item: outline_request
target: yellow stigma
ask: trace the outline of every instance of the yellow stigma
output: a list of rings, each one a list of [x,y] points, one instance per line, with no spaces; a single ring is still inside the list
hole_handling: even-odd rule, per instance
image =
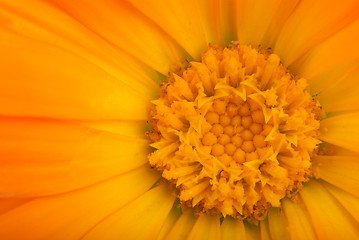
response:
[[[150,123],[153,130],[149,135],[153,142],[151,146],[156,149],[149,157],[150,165],[161,171],[164,178],[175,184],[182,205],[193,207],[200,212],[258,220],[264,218],[270,206],[279,207],[281,199],[299,190],[304,182],[311,176],[311,157],[315,152],[316,147],[320,142],[317,138],[318,120],[320,105],[315,102],[307,91],[306,80],[294,78],[281,64],[278,56],[262,50],[258,50],[234,42],[227,48],[210,47],[202,57],[202,62],[191,62],[188,68],[171,74],[162,85],[162,90],[158,99],[154,101],[150,113]]]

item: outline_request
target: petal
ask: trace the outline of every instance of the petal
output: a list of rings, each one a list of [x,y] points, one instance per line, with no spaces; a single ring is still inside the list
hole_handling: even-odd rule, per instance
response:
[[[112,133],[116,133],[121,135],[133,137],[138,138],[144,138],[146,131],[148,131],[148,124],[144,121],[140,121],[130,120],[132,121],[120,120],[117,121],[113,120],[109,120],[107,121],[91,121],[81,122],[82,124],[86,126],[97,130],[104,131]]]
[[[271,239],[279,239],[283,240],[290,239],[290,236],[288,230],[288,224],[284,213],[281,209],[273,207],[269,209],[268,214],[268,222],[269,230],[271,237]]]
[[[158,90],[154,81],[156,73],[145,65],[139,61],[134,59],[124,52],[109,43],[65,12],[61,11],[58,7],[50,5],[42,1],[30,0],[24,1],[9,1],[0,3],[1,7],[0,12],[4,19],[3,24],[4,27],[19,35],[50,44],[67,51],[87,60],[116,78],[116,80],[146,95],[151,91]]]
[[[150,98],[134,90],[118,81],[111,75],[95,65],[79,57],[47,44],[14,35],[0,33],[0,48],[2,55],[0,62],[2,73],[0,93],[0,100],[1,104],[0,115],[58,118],[77,119],[121,119],[142,120],[147,119],[147,110]]]
[[[326,142],[345,148],[354,152],[359,153],[359,112],[352,113],[343,114],[331,117],[330,117],[321,121],[321,132],[320,139]]]
[[[359,197],[359,174],[358,176],[359,168],[359,158],[358,154],[353,156],[317,156],[314,158],[313,165],[317,171],[318,177],[330,183],[339,188]]]
[[[359,76],[359,66],[356,66],[355,70],[349,71],[345,74],[339,76],[336,74],[332,74],[337,77],[335,80],[328,79],[324,85],[326,85],[318,95],[318,99],[323,107],[324,111],[329,112],[357,111],[359,110],[359,87],[357,83]]]
[[[203,215],[199,216],[189,235],[187,239],[190,240],[200,239],[213,240],[219,240],[221,239],[220,230],[220,220],[219,216]]]
[[[319,43],[331,36],[345,27],[355,20],[358,16],[357,14],[358,2],[355,0],[338,1],[332,0],[318,0],[320,1],[302,0],[295,11],[290,17],[284,26],[279,36],[274,50],[281,58],[285,65],[291,65],[293,62]]]
[[[271,239],[269,231],[268,222],[268,221],[266,218],[265,220],[261,220],[259,224],[260,230],[260,239],[263,240],[269,240]]]
[[[84,239],[156,239],[172,206],[175,199],[165,184],[154,188],[149,191],[123,208],[113,214],[101,222],[85,235]]]
[[[223,221],[221,225],[222,240],[241,240],[246,239],[245,227],[244,226],[243,221],[235,219],[228,217],[226,217]]]
[[[193,227],[197,219],[198,218],[194,216],[192,212],[184,212],[177,221],[173,227],[166,236],[165,239],[168,240],[179,240],[186,239]]]
[[[224,46],[228,44],[232,41],[236,39],[236,14],[235,9],[238,1],[232,0],[225,1],[215,0],[197,0],[199,7],[199,19],[201,20],[206,36],[207,43],[218,44]]]
[[[22,205],[14,210],[8,212],[0,217],[0,235],[1,239],[34,239],[79,239],[94,226],[103,219],[112,213],[148,190],[159,177],[157,173],[152,171],[149,167],[142,167],[128,173],[99,184],[80,190],[60,195],[49,197],[39,198]]]
[[[265,34],[261,43],[262,48],[273,48],[281,31],[287,20],[293,13],[299,4],[300,4],[301,0],[293,0],[291,1],[281,1],[277,7],[277,9],[273,8],[274,13],[268,26]],[[263,3],[267,4],[267,1]],[[266,23],[262,23],[260,24],[264,24]],[[272,8],[271,6],[268,7]]]
[[[324,182],[322,182],[322,184],[340,203],[351,215],[359,224],[359,198],[356,197],[332,185]]]
[[[263,1],[265,2],[257,1],[246,0],[244,1],[240,1],[237,7],[237,37],[240,43],[248,44],[256,47],[262,43],[264,36],[269,29],[269,27],[272,22],[272,20],[277,12],[281,3],[281,0],[269,1]],[[267,47],[266,42],[263,47]]]
[[[247,221],[244,225],[245,227],[245,231],[247,240],[259,240],[261,238],[260,233],[260,228],[257,226],[253,224],[247,223]]]
[[[358,60],[359,56],[359,46],[356,39],[358,39],[359,35],[359,19],[348,26],[323,42],[314,47],[311,48],[309,52],[299,59],[289,67],[295,72],[306,78],[312,78],[328,69],[340,64],[351,61],[355,59]],[[324,23],[331,28],[332,24]],[[358,7],[352,9],[357,12]],[[327,13],[331,14],[332,10]],[[343,2],[338,2],[339,5]],[[285,43],[289,46],[291,44]],[[331,9],[334,6],[330,6]]]
[[[359,235],[359,230],[358,225],[345,210],[328,192],[321,184],[314,180],[309,181],[300,192],[300,194],[306,206],[314,227],[314,228],[319,239],[357,239]]]
[[[25,203],[30,201],[30,199],[22,198],[0,198],[0,215],[1,215],[15,208],[20,206]]]
[[[163,74],[167,74],[171,66],[179,61],[184,54],[183,50],[177,45],[154,23],[133,7],[124,1],[105,0],[100,2],[89,2],[85,0],[78,1],[62,0],[50,1],[55,5],[62,9],[112,44],[116,47],[126,51],[149,66]]]
[[[130,137],[99,131],[84,127],[78,124],[68,122],[3,118],[0,121],[0,160],[2,181],[0,181],[1,197],[27,197],[49,195],[69,191],[95,183],[123,173],[147,163],[147,156],[149,152],[148,142],[143,139]]]
[[[309,217],[308,212],[305,208],[304,204],[300,200],[300,199],[294,202],[285,197],[282,201],[282,206],[288,222],[288,231],[290,235],[291,239],[300,240],[316,240],[317,238],[313,228],[311,220]]]
[[[141,12],[152,20],[174,39],[195,59],[200,59],[202,54],[206,50],[207,46],[204,32],[200,21],[197,3],[190,0],[174,1],[167,1],[165,5],[164,3],[156,0],[145,1],[137,0],[127,0],[132,4]]]
[[[179,205],[179,199],[177,198],[173,205],[173,206],[164,223],[162,227],[158,236],[157,240],[161,240],[166,238],[166,236],[171,230],[175,224],[182,214],[182,211],[180,206]]]
[[[312,95],[316,95],[316,97],[320,102],[322,106],[326,112],[344,111],[353,111],[357,110],[357,104],[353,104],[357,95],[356,93],[357,89],[356,80],[359,68],[359,60],[354,60],[352,61],[346,62],[335,66],[325,71],[314,77],[307,80],[310,87],[310,91]]]

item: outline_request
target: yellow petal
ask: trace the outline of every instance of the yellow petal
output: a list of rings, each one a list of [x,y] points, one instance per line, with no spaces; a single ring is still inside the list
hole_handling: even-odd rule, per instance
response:
[[[302,0],[294,12],[290,17],[284,26],[279,36],[274,50],[281,58],[285,65],[289,65],[319,43],[331,36],[345,27],[355,20],[357,17],[358,2],[355,0],[341,2],[333,0],[318,0],[320,1]],[[331,53],[332,58],[337,58],[337,55]]]
[[[265,220],[261,220],[259,224],[260,230],[260,239],[263,240],[269,240],[271,239],[268,225],[268,221],[266,218]]]
[[[178,199],[176,199],[173,206],[164,223],[159,233],[157,240],[160,240],[165,239],[166,236],[171,230],[179,218],[182,214],[181,208],[180,208]]]
[[[192,212],[184,212],[177,221],[173,227],[166,236],[165,239],[168,240],[179,240],[186,239],[193,227],[197,219],[198,218],[194,216]]]
[[[267,28],[267,30],[265,34],[261,43],[264,48],[272,47],[274,46],[281,31],[287,20],[293,13],[298,5],[301,1],[299,0],[293,0],[291,1],[281,1],[277,7],[277,9],[273,9],[275,12]],[[270,4],[270,2],[264,2],[264,4]],[[266,13],[267,15],[270,13]]]
[[[57,0],[52,2],[67,12],[83,24],[115,46],[129,53],[149,66],[166,75],[171,66],[179,61],[179,57],[183,55],[183,50],[154,23],[150,21],[144,15],[129,4],[124,1],[120,1],[106,0],[98,2],[90,2],[83,0],[75,1],[65,0]]]
[[[318,93],[318,99],[323,107],[324,111],[329,112],[359,111],[359,87],[357,81],[359,78],[359,67],[357,66],[354,70],[348,71],[345,75],[339,76],[333,75],[337,77],[336,80],[332,80],[328,79],[324,85],[328,86]],[[337,96],[339,97],[332,97]]]
[[[203,215],[199,216],[189,235],[187,239],[190,240],[204,239],[209,240],[219,240],[221,239],[220,226],[220,220],[219,216]]]
[[[0,33],[0,49],[2,56],[0,63],[2,67],[2,73],[0,93],[1,106],[0,115],[78,119],[121,119],[142,120],[147,119],[147,112],[149,97],[142,94],[116,80],[116,78],[95,65],[77,56],[47,44],[10,34],[4,35]]]
[[[2,118],[0,122],[0,161],[1,167],[0,196],[5,197],[28,197],[55,194],[72,190],[86,186],[109,178],[118,175],[147,163],[147,156],[149,149],[147,140],[108,133],[84,127],[78,124],[68,122],[7,118]]]
[[[235,11],[238,1],[232,0],[225,1],[217,0],[197,0],[199,7],[199,17],[201,20],[206,36],[207,43],[219,44],[224,46],[228,44],[232,41],[236,39],[236,13]]]
[[[220,1],[218,0],[209,1],[207,0],[198,0],[199,10],[200,17],[202,24],[206,37],[206,42],[209,43],[223,43],[223,37],[221,33],[220,24],[220,15],[218,9],[219,9]]]
[[[305,204],[313,224],[316,233],[319,239],[357,239],[359,235],[359,230],[357,224],[346,211],[328,192],[321,184],[314,180],[309,181],[300,192],[300,194]]]
[[[334,66],[359,58],[359,46],[356,40],[359,36],[359,19],[348,26],[339,32],[324,41],[316,46],[311,48],[309,52],[295,62],[290,67],[294,72],[299,73],[303,77],[308,78],[312,78],[321,73]],[[326,23],[325,23],[330,29],[334,25]],[[329,15],[337,11],[328,11],[327,14]],[[358,7],[356,7],[351,9],[353,11],[357,11]],[[331,8],[335,7],[330,4],[327,5]],[[292,45],[286,42],[287,46],[291,46]],[[342,2],[337,2],[338,5],[342,4]],[[315,17],[317,19],[317,12]],[[322,31],[318,31],[319,34]],[[351,17],[350,13],[348,16]]]
[[[305,208],[304,204],[299,200],[295,202],[287,198],[283,198],[282,203],[283,209],[288,222],[288,231],[290,235],[291,239],[298,240],[316,240],[317,238],[313,228],[311,220],[309,217],[308,212]]]
[[[217,16],[219,13],[219,21],[220,35],[221,35],[219,43],[227,45],[236,38],[236,9],[236,5],[238,1],[234,0],[224,1],[218,0],[214,0],[218,2],[218,4],[219,8],[216,9],[217,13]]]
[[[331,117],[330,117],[321,121],[321,132],[320,139],[324,141],[341,147],[350,150],[354,152],[359,153],[359,112],[354,112],[352,113],[343,114]]]
[[[171,195],[170,191],[165,184],[154,188],[143,195],[126,206],[105,219],[85,235],[83,239],[96,239],[94,240],[103,239],[156,239],[165,220],[173,204],[175,197]]]
[[[235,219],[228,217],[226,217],[223,221],[221,225],[222,240],[245,240],[246,238],[245,228],[242,220]]]
[[[65,194],[42,198],[39,198],[24,204],[0,216],[0,239],[56,239],[60,240],[67,239],[79,239],[94,226],[121,207],[139,196],[149,189],[160,176],[148,167],[142,167],[128,173],[96,185],[80,190]]]
[[[322,182],[322,185],[337,199],[340,203],[351,215],[359,224],[359,198],[356,197],[332,185],[324,182]]]
[[[283,240],[290,239],[290,236],[288,230],[288,224],[286,218],[286,217],[281,209],[273,207],[269,209],[268,214],[268,221],[269,231],[272,239],[279,239]]]
[[[340,64],[339,64],[321,73],[313,78],[308,79],[308,83],[310,87],[310,91],[312,95],[316,95],[316,97],[320,102],[325,112],[340,111],[353,111],[358,110],[358,104],[353,104],[356,96],[358,95],[356,93],[357,89],[356,78],[358,73],[359,65],[359,60],[354,60]],[[332,96],[340,96],[335,98]],[[350,91],[348,89],[350,85]]]
[[[171,0],[163,4],[163,2],[155,0],[146,1],[136,0],[127,0],[145,15],[153,21],[165,31],[169,35],[174,39],[195,59],[200,59],[207,46],[204,32],[199,17],[199,10],[197,4],[190,0],[175,1]]]
[[[354,195],[359,198],[359,174],[358,176],[359,168],[359,158],[358,154],[353,156],[319,156],[315,157],[313,164],[317,168],[319,178],[320,178],[332,184],[337,187],[346,191]]]
[[[256,47],[262,43],[264,36],[269,29],[271,23],[278,10],[281,3],[281,0],[269,1],[256,1],[246,0],[244,1],[240,1],[237,7],[237,14],[236,12],[237,20],[237,38],[240,43],[248,44]],[[269,47],[267,43],[264,43],[264,47]]]
[[[253,224],[246,223],[244,224],[245,228],[245,231],[247,239],[248,240],[259,240],[261,236],[260,233],[260,228],[257,226]]]

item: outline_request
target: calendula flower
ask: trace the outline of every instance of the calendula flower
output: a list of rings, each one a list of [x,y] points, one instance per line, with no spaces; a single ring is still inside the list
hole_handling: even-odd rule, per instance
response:
[[[0,0],[0,154],[1,158],[0,205],[0,239],[283,239],[359,239],[359,61],[359,1],[295,0],[291,1],[213,0],[178,1],[134,0],[73,1],[65,0]]]

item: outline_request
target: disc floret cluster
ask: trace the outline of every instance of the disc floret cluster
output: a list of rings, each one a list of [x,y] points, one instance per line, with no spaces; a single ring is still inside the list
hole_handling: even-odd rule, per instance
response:
[[[186,70],[182,69],[171,74],[162,85],[160,95],[151,108],[149,121],[153,129],[149,136],[153,143],[151,145],[155,150],[149,157],[150,164],[162,172],[162,176],[176,186],[178,196],[183,206],[193,207],[199,212],[259,220],[265,216],[268,208],[272,206],[279,207],[281,199],[292,194],[300,189],[303,182],[308,181],[311,176],[311,159],[319,142],[317,132],[319,125],[320,106],[318,102],[314,101],[308,92],[306,80],[294,77],[281,64],[278,56],[267,51],[257,49],[234,42],[228,48],[210,47],[202,57],[202,62],[191,62]]]

